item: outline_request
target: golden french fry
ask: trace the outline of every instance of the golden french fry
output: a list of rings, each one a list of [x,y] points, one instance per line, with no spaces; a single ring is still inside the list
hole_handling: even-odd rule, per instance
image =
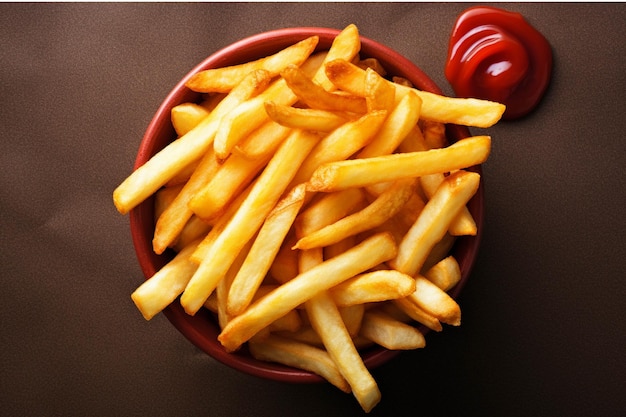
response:
[[[354,304],[347,306],[337,306],[340,315],[345,326],[347,331],[351,338],[357,337],[358,336],[362,321],[365,311],[365,304]]]
[[[449,232],[454,236],[461,236],[466,235],[475,236],[477,233],[477,226],[475,221],[468,208],[463,206],[451,224]],[[443,174],[431,174],[420,177],[420,183],[422,188],[429,198],[435,193],[440,184],[444,181],[445,177]]]
[[[164,187],[159,190],[155,194],[154,212],[155,222],[159,217],[175,199],[180,192],[183,186],[184,185],[180,184],[174,186]]]
[[[384,110],[388,112],[392,111],[395,105],[395,92],[396,92],[394,84],[387,81],[375,71],[368,67],[365,71],[365,98],[368,112],[379,110]]]
[[[209,149],[203,157],[188,181],[185,184],[178,195],[157,219],[152,243],[155,253],[160,254],[164,252],[166,248],[174,244],[186,225],[193,215],[191,208],[188,205],[190,201],[209,179],[213,177],[220,167],[216,161],[212,149]]]
[[[390,350],[405,350],[421,348],[425,346],[425,339],[422,333],[416,328],[410,325],[395,319],[381,311],[375,309],[365,312],[361,326],[360,335]]]
[[[376,183],[393,181],[403,178],[412,178],[435,173],[448,172],[469,167],[483,163],[487,158],[490,152],[491,140],[489,136],[477,136],[463,139],[446,148],[417,152],[394,154],[364,159],[353,159],[325,163],[318,167],[310,178],[307,191],[334,191],[352,187],[365,186]]]
[[[280,75],[286,80],[287,84],[301,102],[305,103],[309,108],[341,112],[346,112],[359,114],[363,114],[367,111],[367,107],[365,98],[352,95],[334,93],[326,90],[322,86],[317,84],[304,73],[300,68],[293,66],[288,66]]]
[[[398,308],[401,312],[405,314],[415,321],[422,324],[428,328],[435,331],[440,332],[442,328],[441,322],[435,317],[418,306],[407,297],[401,298],[392,300],[393,305]]]
[[[178,136],[183,136],[191,130],[201,121],[208,116],[209,112],[207,108],[198,104],[189,102],[190,103],[183,103],[172,108],[171,113],[171,121],[174,129]]]
[[[442,322],[448,324],[456,326],[460,325],[461,319],[461,311],[459,306],[454,299],[439,287],[422,276],[418,275],[415,280],[416,286],[416,290],[406,298],[425,311]]]
[[[415,181],[414,179],[409,179],[405,180],[399,180],[372,202],[363,209],[302,237],[293,248],[298,249],[311,249],[317,247],[324,247],[338,242],[348,237],[374,228],[382,224],[399,212],[404,205],[409,200],[413,193]]]
[[[265,109],[270,119],[284,126],[294,129],[299,129],[323,132],[329,132],[338,128],[349,120],[347,116],[331,111],[307,108],[299,108],[281,105],[271,102],[265,102]]]
[[[336,221],[361,208],[366,202],[365,195],[361,189],[353,188],[334,193],[330,193],[322,195],[317,199],[309,204],[307,208],[299,215],[296,221],[296,236],[306,236],[318,230],[323,227]]]
[[[221,120],[223,116],[230,113],[243,102],[264,89],[269,81],[269,77],[267,72],[260,70],[251,73],[243,79],[241,83],[228,94],[206,118],[184,136],[172,142],[153,156],[143,165],[139,167],[116,188],[113,193],[113,202],[120,213],[125,214],[154,193],[182,170],[205,154],[212,144]]]
[[[456,237],[446,233],[441,240],[434,245],[429,254],[422,268],[422,271],[426,271],[442,260],[447,257],[456,241]]]
[[[453,98],[419,90],[399,84],[395,84],[397,92],[397,99],[403,96],[409,90],[415,91],[422,100],[422,118],[426,120],[484,128],[491,127],[500,120],[505,109],[503,104],[490,101],[471,98]],[[365,98],[365,70],[345,60],[338,59],[325,63],[326,75],[337,88]]]
[[[217,308],[218,322],[220,329],[223,329],[231,319],[233,315],[229,313],[227,306],[227,300],[231,285],[237,273],[249,251],[252,244],[251,240],[245,244],[238,254],[222,280],[220,280],[216,287]]]
[[[380,400],[381,394],[376,382],[364,364],[357,350],[337,308],[332,299],[327,292],[320,292],[304,304],[313,327],[320,336],[326,349],[344,378],[348,381],[353,394],[365,412],[369,412]]]
[[[336,304],[340,307],[390,300],[407,296],[415,291],[415,280],[410,276],[394,270],[383,270],[385,269],[362,274],[341,283],[329,290],[329,292]]]
[[[232,151],[248,159],[257,159],[270,157],[272,153],[276,150],[279,144],[292,132],[291,128],[278,124],[270,119],[253,132],[241,140]]]
[[[276,319],[305,302],[315,295],[332,287],[337,284],[350,278],[394,257],[396,253],[396,247],[395,242],[389,234],[381,233],[367,239],[344,253],[326,261],[297,276],[249,307],[245,312],[233,319],[217,338],[228,351],[234,351],[258,332]]]
[[[252,300],[257,289],[261,284],[293,223],[304,201],[305,193],[304,184],[291,190],[287,196],[279,201],[276,206],[267,216],[245,260],[235,277],[230,289],[227,302],[228,312],[233,315],[239,315],[245,310]]]
[[[389,263],[393,268],[412,276],[416,275],[420,271],[433,247],[444,237],[450,224],[460,210],[478,190],[480,175],[474,172],[458,171],[446,178],[446,179],[426,205],[413,225],[399,245],[398,256]]]
[[[326,351],[308,344],[273,335],[262,340],[251,340],[249,346],[251,354],[256,358],[261,360],[275,362],[309,371],[319,375],[344,392],[349,393],[351,390],[349,385],[337,368],[334,362]]]
[[[185,225],[180,233],[178,238],[172,247],[176,252],[178,252],[195,240],[201,240],[208,234],[212,227],[212,225],[198,218],[197,216],[193,215]]]
[[[348,122],[336,129],[321,140],[303,164],[293,181],[292,186],[308,181],[312,174],[321,165],[333,161],[344,160],[355,153],[368,143],[378,131],[385,119],[387,111],[377,111],[375,112],[367,113],[357,120]]]
[[[358,154],[356,158],[366,158],[390,154],[395,150],[409,133],[415,128],[419,118],[421,105],[421,99],[413,92],[409,92],[391,111],[384,122],[379,131],[372,141],[365,146]]]
[[[271,77],[275,77],[288,65],[301,65],[309,56],[313,52],[319,41],[319,36],[312,36],[294,44],[272,55],[253,61],[242,64],[205,70],[199,72],[194,75],[187,81],[186,86],[194,91],[207,93],[210,92],[228,92],[233,88],[250,72],[261,69],[267,71]]]
[[[436,264],[425,272],[424,277],[436,285],[444,291],[447,291],[459,282],[461,278],[461,273],[459,264],[453,256],[448,256]]]
[[[254,184],[250,193],[232,219],[212,244],[181,296],[181,304],[188,314],[195,314],[199,309],[229,268],[240,249],[258,230],[267,215],[275,205],[300,166],[302,162],[319,139],[316,135],[301,131],[295,131],[292,135],[284,141]],[[201,218],[203,213],[197,213]]]
[[[269,274],[275,280],[281,283],[285,283],[298,275],[298,252],[291,249],[296,240],[295,241],[295,236],[290,236],[288,235],[270,267]]]
[[[361,45],[358,29],[355,24],[350,24],[343,29],[334,39],[331,46],[328,51],[322,64],[315,74],[312,78],[315,83],[321,86],[327,91],[331,91],[335,89],[335,85],[328,79],[325,68],[326,63],[339,59],[349,61],[358,55]]]
[[[214,218],[222,212],[225,208],[244,188],[248,186],[251,182],[264,167],[268,161],[268,157],[251,160],[239,155],[233,154],[223,163],[215,162],[218,166],[212,176],[205,179],[203,183],[196,189],[194,194],[187,202],[189,212],[195,213],[204,220],[208,221]]]
[[[264,103],[270,101],[284,105],[292,105],[297,101],[297,97],[288,87],[284,78],[280,78],[265,91],[254,98],[243,103],[231,112],[220,125],[219,129],[216,133],[214,146],[218,157],[224,159],[229,155],[233,147],[240,143],[242,139],[267,121],[269,117],[264,109]],[[333,59],[350,59],[357,54],[360,47],[360,42],[358,31],[354,25],[349,25],[339,34],[335,38],[323,62]],[[314,75],[313,80],[324,87],[329,89],[334,86],[327,79],[325,72],[321,66]]]
[[[145,319],[149,320],[173,302],[183,291],[189,280],[197,268],[197,265],[190,261],[190,256],[199,242],[195,242],[182,250],[168,263],[143,283],[131,294],[131,298]]]

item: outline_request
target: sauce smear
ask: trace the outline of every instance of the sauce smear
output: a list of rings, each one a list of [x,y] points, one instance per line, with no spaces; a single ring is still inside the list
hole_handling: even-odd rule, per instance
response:
[[[445,75],[458,97],[471,97],[499,102],[507,106],[502,119],[512,120],[524,116],[534,109],[543,97],[550,80],[552,69],[552,50],[546,38],[528,23],[521,14],[498,9],[493,7],[480,6],[470,8],[458,17],[450,40]]]

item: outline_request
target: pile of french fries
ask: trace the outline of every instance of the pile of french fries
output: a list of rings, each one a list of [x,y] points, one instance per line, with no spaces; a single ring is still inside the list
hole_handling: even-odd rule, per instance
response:
[[[388,76],[377,59],[361,59],[359,30],[351,24],[337,35],[328,51],[315,51],[319,38],[315,35],[262,59],[239,65],[202,71],[190,78],[186,87],[203,94],[201,103],[183,103],[172,109],[171,120],[178,137],[130,175],[112,194],[116,207],[123,215],[154,194],[156,218],[153,247],[157,255],[172,247],[177,256],[133,292],[132,299],[147,321],[177,299],[190,316],[204,308],[215,312],[221,331],[218,339],[228,352],[247,344],[252,356],[317,373],[345,392],[352,393],[367,413],[380,401],[381,393],[358,351],[375,343],[388,349],[416,349],[426,345],[419,324],[439,332],[444,324],[458,326],[462,317],[459,306],[447,293],[461,278],[459,265],[449,252],[457,236],[476,235],[476,224],[466,205],[479,188],[480,174],[466,169],[484,162],[490,153],[489,136],[468,137],[450,145],[443,125],[451,123],[482,128],[496,124],[505,109],[501,104],[482,100],[450,98],[417,90],[405,79]]]

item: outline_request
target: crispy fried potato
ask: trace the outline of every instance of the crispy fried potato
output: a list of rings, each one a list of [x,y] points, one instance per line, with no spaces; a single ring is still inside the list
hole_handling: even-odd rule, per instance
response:
[[[307,191],[334,191],[352,187],[365,186],[376,183],[393,181],[403,178],[414,178],[424,175],[453,171],[466,168],[483,163],[489,155],[491,140],[489,136],[476,136],[460,140],[451,146],[441,149],[434,149],[422,152],[415,152],[387,155],[364,159],[355,159],[324,163],[314,171],[307,186]]]
[[[426,205],[413,225],[399,245],[398,256],[389,263],[394,268],[409,275],[414,276],[421,270],[431,250],[445,235],[449,226],[459,211],[477,191],[480,179],[480,175],[474,172],[458,171],[447,178]]]
[[[377,302],[401,298],[407,296],[415,291],[415,280],[410,276],[394,270],[379,270],[361,274],[341,283],[329,290],[329,292],[336,304],[340,307]]]
[[[207,93],[212,92],[218,92],[225,93],[231,90],[250,72],[261,69],[267,71],[271,77],[276,77],[287,65],[301,65],[313,52],[319,41],[319,36],[311,36],[272,55],[253,61],[242,64],[205,70],[195,74],[186,82],[186,86],[190,89],[194,91]]]
[[[300,108],[281,105],[271,102],[265,102],[265,109],[270,119],[281,125],[294,129],[299,129],[322,132],[329,132],[335,130],[345,123],[350,120],[350,116],[325,110],[306,108]]]
[[[396,245],[391,236],[383,233],[371,237],[340,255],[326,261],[297,276],[249,307],[245,312],[233,319],[221,333],[218,338],[224,347],[229,351],[234,351],[267,325],[290,310],[305,302],[315,295],[332,287],[387,260],[393,258],[396,254]]]
[[[361,210],[300,238],[294,247],[296,249],[308,249],[327,246],[339,242],[344,239],[362,232],[370,230],[384,223],[401,210],[411,197],[413,193],[415,181],[413,178],[406,180],[399,180],[377,198],[370,204]]]
[[[152,157],[143,165],[139,167],[116,188],[113,193],[113,202],[120,213],[125,214],[153,194],[173,177],[204,155],[212,144],[221,121],[222,117],[230,113],[243,102],[264,89],[269,81],[269,76],[266,71],[260,70],[252,72],[241,81],[227,96],[223,98],[214,110],[194,128],[181,138],[172,142]]]
[[[326,351],[308,344],[273,335],[262,340],[251,340],[249,346],[251,354],[256,358],[261,360],[275,362],[309,371],[319,375],[344,392],[349,393],[351,390],[349,385],[337,368],[334,362]]]
[[[350,386],[353,394],[365,412],[369,412],[380,400],[381,394],[376,382],[364,364],[359,354],[336,306],[327,292],[321,292],[308,301],[305,306],[313,327],[320,336],[327,351]]]
[[[461,277],[461,273],[459,264],[453,256],[448,256],[433,266],[425,272],[424,277],[436,285],[444,291],[448,291],[460,281]]]
[[[295,131],[292,135],[281,145],[263,172],[255,182],[250,193],[232,219],[212,244],[181,296],[181,304],[187,313],[192,315],[196,313],[224,275],[242,246],[256,233],[266,217],[277,202],[310,150],[319,140],[318,136],[302,131]],[[202,217],[201,211],[198,215]]]
[[[178,105],[172,108],[171,113],[171,117],[172,125],[178,136],[183,136],[191,130],[201,121],[209,115],[209,110],[205,107],[198,104],[189,102]]]
[[[425,346],[425,339],[422,333],[416,328],[411,325],[407,324],[395,319],[381,311],[373,310],[368,310],[363,317],[363,321],[361,326],[360,335],[390,350],[406,350],[422,348]]]
[[[422,118],[443,123],[457,124],[484,128],[491,127],[501,119],[505,109],[503,104],[490,101],[470,98],[453,98],[419,90],[395,83],[398,98],[402,97],[409,90],[415,91],[422,100]],[[333,60],[325,64],[326,75],[333,84],[338,88],[356,95],[365,97],[365,71],[347,60]]]
[[[261,284],[293,223],[304,201],[305,193],[304,184],[293,189],[287,196],[277,203],[276,207],[269,213],[256,237],[248,255],[238,271],[230,288],[227,304],[228,312],[233,315],[238,315],[242,313],[252,300],[256,290]]]

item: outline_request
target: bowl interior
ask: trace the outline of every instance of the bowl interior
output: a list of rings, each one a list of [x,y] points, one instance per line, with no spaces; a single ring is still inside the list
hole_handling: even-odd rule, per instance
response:
[[[339,30],[325,28],[290,28],[263,33],[239,41],[211,55],[188,73],[174,88],[161,105],[150,123],[141,142],[134,168],[141,166],[152,156],[176,137],[170,121],[170,112],[175,105],[190,101],[199,101],[201,95],[186,88],[184,84],[195,73],[202,70],[242,63],[271,54],[309,36],[316,35],[320,37],[318,50],[328,49]],[[312,373],[277,364],[262,362],[255,359],[244,348],[234,353],[226,352],[217,339],[219,331],[214,315],[203,308],[194,316],[187,315],[178,302],[174,302],[163,312],[168,319],[189,341],[214,358],[229,366],[252,375],[288,382],[320,382],[322,378]],[[152,238],[154,231],[154,199],[150,198],[129,213],[131,233],[138,260],[146,279],[150,277],[173,257],[172,251],[157,256],[152,249]],[[376,57],[390,74],[404,77],[420,90],[441,94],[441,90],[414,64],[393,50],[375,41],[362,37],[361,57]],[[462,275],[461,281],[450,291],[451,296],[456,298],[467,280],[474,263],[480,241],[483,221],[483,183],[468,206],[478,226],[478,235],[458,238],[451,252],[460,264]],[[399,353],[379,347],[374,347],[362,352],[363,361],[371,369],[389,360]],[[446,131],[451,142],[471,135],[465,126],[448,125]],[[471,169],[480,173],[481,168],[477,166]]]

